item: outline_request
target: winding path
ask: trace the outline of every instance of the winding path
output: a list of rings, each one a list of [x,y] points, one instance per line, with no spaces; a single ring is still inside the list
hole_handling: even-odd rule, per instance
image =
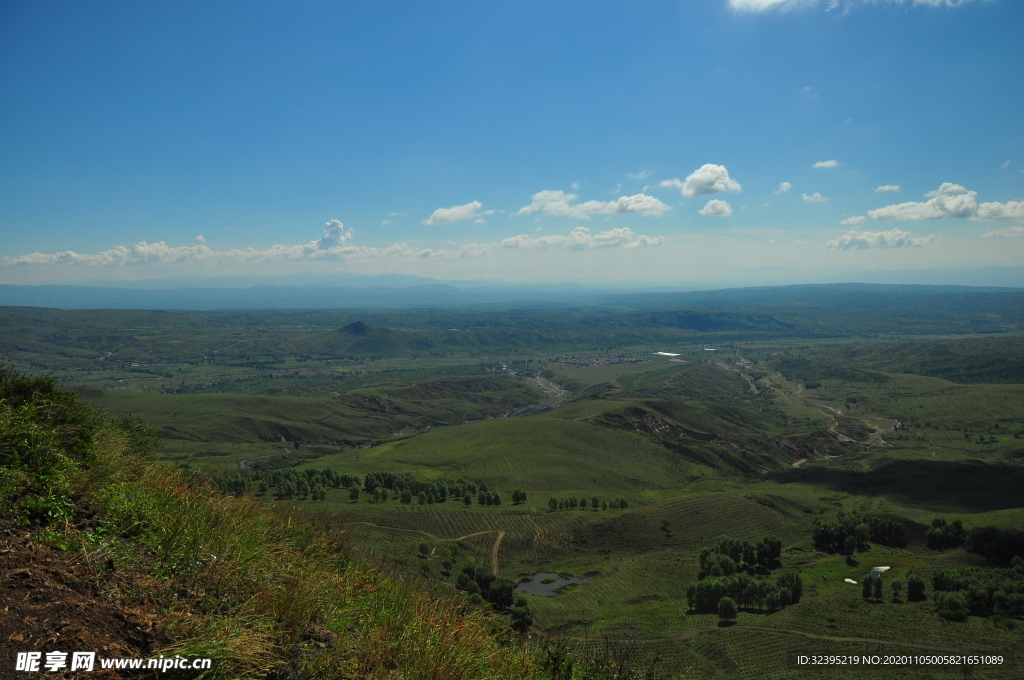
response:
[[[499,567],[498,552],[501,542],[507,533],[503,530],[488,530],[477,532],[454,538],[447,538],[439,537],[431,533],[424,530],[391,527],[363,521],[345,522],[341,526],[362,525],[387,530],[421,534],[435,540],[443,542],[457,542],[469,538],[486,534],[496,533],[497,535],[490,552],[492,561],[493,575],[499,576]]]

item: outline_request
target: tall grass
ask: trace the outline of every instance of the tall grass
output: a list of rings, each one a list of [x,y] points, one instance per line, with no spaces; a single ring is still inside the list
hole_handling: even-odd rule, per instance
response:
[[[418,678],[442,680],[469,678],[520,678],[534,676],[534,662],[527,650],[512,640],[503,640],[492,615],[459,599],[432,598],[411,584],[394,580],[373,567],[345,556],[345,535],[302,514],[265,508],[252,499],[223,496],[196,474],[124,454],[123,435],[108,429],[97,435],[94,465],[82,481],[82,488],[102,506],[105,524],[95,550],[103,551],[129,572],[143,571],[153,576],[143,587],[137,578],[119,593],[158,612],[158,624],[178,640],[162,652],[215,658],[211,678],[287,677],[297,673],[311,678]]]

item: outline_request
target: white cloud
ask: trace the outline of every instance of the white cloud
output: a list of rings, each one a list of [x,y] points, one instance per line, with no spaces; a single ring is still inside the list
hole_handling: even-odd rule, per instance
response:
[[[964,186],[948,182],[942,183],[938,189],[928,192],[923,196],[928,197],[934,197],[946,195],[954,195],[966,193],[968,191]]]
[[[438,225],[447,224],[462,220],[477,218],[481,213],[476,212],[482,207],[482,203],[477,200],[467,204],[454,206],[447,208],[439,208],[435,210],[429,218],[423,221],[423,224],[432,225]]]
[[[711,199],[698,213],[704,216],[731,216],[733,212],[731,205],[727,201],[716,199]]]
[[[982,203],[978,206],[975,215],[970,219],[977,220],[1020,219],[1024,220],[1024,201],[1008,201],[1007,203],[991,202]]]
[[[756,13],[772,11],[787,11],[803,7],[810,7],[818,5],[818,0],[728,0],[727,4],[733,11]],[[888,2],[901,5],[905,4],[909,1],[913,6],[945,7],[956,8],[973,1],[971,0],[885,0]],[[845,4],[837,0],[828,0],[825,6],[826,12],[837,8],[842,4],[850,5],[854,2],[878,4],[880,0],[846,0]]]
[[[615,214],[638,213],[644,216],[659,216],[672,208],[653,197],[645,194],[638,194],[631,196],[624,196],[612,201],[604,202],[592,200],[580,203],[574,203],[578,195],[564,192],[560,190],[544,190],[533,195],[531,204],[518,210],[515,215],[531,214],[539,211],[546,215],[588,219],[593,214]]]
[[[386,226],[391,225],[394,223],[391,221],[385,219],[381,221],[380,226]]]
[[[773,192],[775,194],[783,194],[789,192],[792,188],[791,183],[785,181],[780,183],[778,189]]]
[[[205,237],[201,235],[197,235],[194,240],[194,244],[199,245],[205,244],[207,241]]]
[[[573,181],[570,186],[572,190],[578,190],[581,188],[581,184],[578,182]]]
[[[924,237],[915,237],[909,232],[895,228],[889,231],[867,232],[852,231],[834,240],[827,241],[826,249],[833,250],[865,249],[879,247],[886,248],[909,247],[922,247],[934,241],[936,236],[932,235]]]
[[[803,6],[810,6],[815,4],[818,0],[728,0],[728,6],[732,9],[739,12],[762,12],[772,10],[786,11]]]
[[[994,237],[1024,237],[1024,227],[1017,226],[1019,227],[1010,227],[987,231],[981,234],[981,237],[985,238]]]
[[[409,214],[406,212],[402,212],[400,213],[396,212],[392,212],[388,214],[388,217],[390,217],[407,216]]]
[[[486,220],[485,220],[482,218],[476,218],[474,221],[475,224],[486,224]]]
[[[564,248],[572,250],[585,250],[620,247],[631,248],[661,245],[665,237],[651,237],[644,235],[636,235],[630,228],[617,228],[595,234],[587,227],[578,226],[567,235],[534,236],[523,234],[501,240],[502,247],[523,249],[544,248]]]
[[[900,185],[880,185],[873,190],[876,192],[896,192],[900,191]]]
[[[202,244],[190,246],[169,246],[163,241],[155,243],[140,242],[131,247],[120,246],[95,254],[81,254],[70,251],[51,253],[33,253],[21,256],[0,258],[0,266],[60,265],[77,266],[127,266],[149,264],[207,264],[212,265],[265,263],[291,261],[350,260],[390,258],[447,258],[473,257],[485,252],[492,246],[485,244],[467,244],[456,250],[415,249],[403,243],[380,248],[350,245],[356,231],[350,229],[346,230],[340,221],[333,220],[325,224],[323,238],[303,244],[290,246],[276,245],[261,250],[252,248],[217,251]]]
[[[856,226],[861,224],[867,219],[863,216],[853,216],[846,219],[842,220],[840,224],[852,226]]]
[[[819,161],[813,164],[811,168],[820,169],[828,169],[840,167],[842,163],[836,160],[832,159],[832,160],[823,161]]]
[[[805,194],[807,193],[802,194],[802,199],[807,203],[821,203],[828,202],[830,198],[822,196],[820,193],[816,192],[811,195]]]
[[[1001,169],[1005,169],[1009,168],[1010,162],[1010,160],[1006,160],[999,166]]]
[[[615,187],[608,193],[614,194],[618,194],[621,191],[622,187],[622,183],[616,183]]]
[[[808,99],[817,100],[818,94],[813,91],[811,86],[805,86],[801,89],[801,93]]]
[[[635,173],[627,173],[626,176],[632,179],[645,179],[651,175],[652,171],[646,169]]]
[[[874,220],[884,220],[889,219],[905,221],[936,219],[948,216],[955,217],[971,217],[977,209],[976,197],[977,192],[969,191],[963,186],[946,182],[937,189],[924,195],[933,197],[925,202],[906,202],[868,211],[868,215]]]
[[[692,173],[683,182],[678,179],[665,180],[659,183],[661,187],[670,187],[680,189],[683,196],[690,197],[732,191],[741,192],[741,185],[730,177],[727,169],[723,165],[705,164]]]

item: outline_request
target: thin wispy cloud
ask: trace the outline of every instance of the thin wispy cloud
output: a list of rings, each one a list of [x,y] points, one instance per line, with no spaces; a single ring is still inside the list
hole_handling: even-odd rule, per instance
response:
[[[876,192],[896,192],[900,191],[900,185],[880,185],[873,190]]]
[[[733,10],[740,13],[786,12],[792,10],[812,8],[820,4],[819,0],[727,0],[727,5]],[[856,5],[864,5],[887,4],[921,6],[937,8],[942,7],[954,8],[969,4],[974,0],[824,0],[824,11],[830,11],[842,7],[848,9]],[[990,0],[977,0],[982,3]]]
[[[867,219],[863,216],[852,216],[841,221],[840,224],[851,226],[857,226],[863,223]]]
[[[832,159],[832,160],[821,161],[815,162],[812,166],[812,168],[817,169],[830,169],[839,167],[843,165],[842,163],[837,160]]]
[[[792,188],[792,183],[785,181],[780,183],[777,190],[773,191],[774,194],[784,194],[789,192]]]
[[[895,228],[889,231],[867,232],[852,231],[836,239],[827,242],[826,249],[831,250],[842,250],[876,248],[922,247],[931,243],[935,240],[936,236],[915,237],[912,233]]]
[[[645,179],[649,177],[653,171],[645,169],[635,173],[627,173],[626,177],[633,179]]]
[[[658,246],[664,242],[664,236],[653,237],[635,234],[630,228],[617,228],[596,233],[586,227],[578,226],[567,235],[554,235],[536,236],[521,234],[501,240],[501,246],[505,248],[534,249],[561,248],[571,250],[587,250],[611,248],[633,248]]]
[[[402,242],[384,248],[351,245],[355,231],[344,227],[340,221],[332,220],[325,225],[323,238],[297,245],[276,245],[263,249],[255,248],[216,250],[205,245],[171,246],[162,241],[156,243],[140,242],[130,247],[120,246],[94,254],[82,254],[71,251],[48,253],[38,252],[20,256],[0,258],[0,266],[58,265],[96,267],[119,267],[154,264],[174,265],[193,264],[247,264],[331,260],[338,261],[389,258],[438,258],[449,259],[478,256],[487,252],[490,244],[468,244],[456,249],[415,249]]]
[[[824,203],[829,201],[830,199],[827,197],[822,196],[818,191],[813,194],[809,195],[805,193],[802,196],[803,201],[807,203]]]
[[[676,179],[671,179],[660,182],[659,186],[679,189],[684,198],[724,192],[738,192],[742,190],[741,185],[729,176],[729,172],[723,165],[705,164],[693,172],[683,181]]]
[[[670,210],[670,207],[656,198],[642,193],[630,196],[624,196],[612,201],[603,202],[594,200],[576,203],[577,195],[558,190],[544,190],[533,195],[530,204],[516,211],[515,215],[526,215],[538,213],[551,216],[590,219],[590,215],[599,214],[609,215],[635,213],[645,216],[659,216]]]
[[[981,234],[982,238],[1000,237],[1017,238],[1024,237],[1024,227],[1017,226],[1019,227],[1009,227],[993,230],[989,230]]]

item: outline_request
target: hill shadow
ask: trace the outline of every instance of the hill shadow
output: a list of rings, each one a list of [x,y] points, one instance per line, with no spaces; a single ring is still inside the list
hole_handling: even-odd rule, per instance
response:
[[[866,472],[829,467],[808,467],[770,473],[765,477],[780,484],[798,483],[819,485],[853,494],[872,496],[889,495],[911,505],[979,512],[1019,507],[1023,505],[1021,490],[1024,486],[1024,469],[1018,466],[974,461],[958,462],[917,460],[896,460]]]

